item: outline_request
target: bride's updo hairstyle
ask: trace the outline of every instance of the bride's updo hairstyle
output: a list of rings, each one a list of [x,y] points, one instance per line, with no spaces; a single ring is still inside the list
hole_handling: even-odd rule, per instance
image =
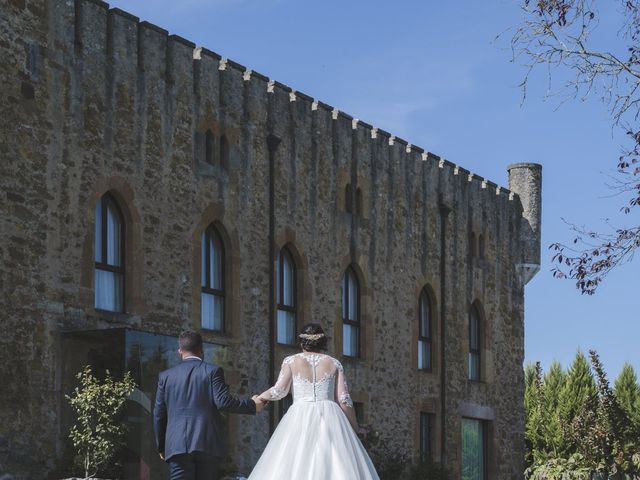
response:
[[[312,323],[304,326],[299,335],[300,345],[303,350],[316,353],[323,351],[327,349],[327,338],[322,327],[318,324]]]

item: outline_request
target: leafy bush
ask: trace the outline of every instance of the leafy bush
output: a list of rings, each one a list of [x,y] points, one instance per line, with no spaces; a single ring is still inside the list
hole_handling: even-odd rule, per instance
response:
[[[76,423],[72,426],[69,436],[75,448],[75,465],[83,471],[86,478],[93,477],[100,469],[115,461],[118,452],[124,444],[127,426],[120,420],[125,402],[136,386],[128,371],[122,380],[115,380],[107,370],[106,379],[101,382],[94,376],[90,367],[86,367],[76,375],[80,385],[76,387],[72,395],[66,397],[77,417]]]
[[[557,363],[543,377],[540,365],[528,366],[525,371],[525,405],[526,421],[525,444],[526,478],[530,480],[552,480],[640,478],[640,426],[635,418],[640,418],[639,386],[635,383],[637,378],[630,365],[626,366],[616,384],[615,390],[610,387],[604,368],[596,352],[589,351],[590,366],[585,356],[579,352],[569,371],[563,372]]]

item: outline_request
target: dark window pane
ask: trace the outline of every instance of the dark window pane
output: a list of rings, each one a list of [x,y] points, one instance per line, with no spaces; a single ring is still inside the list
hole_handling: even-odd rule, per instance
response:
[[[431,328],[430,324],[431,320],[430,301],[427,293],[423,289],[423,291],[420,297],[420,336],[430,338],[431,336]]]
[[[95,291],[95,308],[103,310],[118,312],[122,311],[123,305],[123,276],[119,273],[96,268],[95,273],[94,285]]]
[[[359,356],[359,328],[349,324],[345,324],[343,327],[343,354],[346,356],[350,356],[355,357]]]
[[[277,341],[282,344],[293,345],[295,344],[295,335],[296,317],[294,312],[287,310],[278,309],[277,316]]]
[[[358,305],[359,293],[359,287],[355,276],[352,271],[349,271],[348,278],[348,319],[354,321],[358,321],[359,319]]]
[[[479,354],[470,351],[469,356],[469,378],[472,380],[480,380],[480,359]]]
[[[421,340],[418,343],[418,368],[421,369],[427,369],[427,370],[431,369],[431,345],[429,341]]]
[[[479,328],[478,316],[475,308],[472,308],[469,320],[469,334],[470,348],[473,350],[477,350],[479,345],[478,338],[478,332]]]
[[[106,225],[107,229],[106,235],[107,245],[107,259],[106,263],[113,266],[121,266],[121,242],[122,226],[120,217],[114,205],[108,202],[106,211],[107,213],[107,221]]]
[[[221,331],[223,330],[224,307],[224,297],[217,295],[202,292],[201,297],[201,316],[202,328],[210,330]]]
[[[288,306],[294,306],[294,271],[291,259],[286,252],[282,252],[282,281],[283,291],[282,304]]]

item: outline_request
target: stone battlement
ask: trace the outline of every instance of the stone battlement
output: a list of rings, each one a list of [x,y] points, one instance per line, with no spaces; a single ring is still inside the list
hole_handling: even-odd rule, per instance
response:
[[[268,103],[267,96],[274,93],[280,102],[301,102],[308,115],[326,115],[335,121],[342,119],[337,128],[363,131],[362,137],[374,139],[382,138],[402,155],[401,160],[434,162],[445,174],[466,177],[468,182],[475,182],[488,193],[503,196],[512,201],[515,194],[509,190],[439,156],[390,133],[365,122],[323,102],[208,49],[177,35],[172,35],[166,30],[118,8],[109,8],[109,4],[98,0],[77,0],[73,12],[69,6],[64,16],[72,16],[74,31],[73,41],[76,54],[93,64],[103,57],[114,81],[122,81],[133,84],[141,84],[141,77],[153,77],[158,83],[163,83],[168,95],[172,88],[184,87],[180,101],[197,103],[208,95],[206,78],[216,72],[223,72],[219,87],[219,98],[246,90],[262,97],[257,104]]]

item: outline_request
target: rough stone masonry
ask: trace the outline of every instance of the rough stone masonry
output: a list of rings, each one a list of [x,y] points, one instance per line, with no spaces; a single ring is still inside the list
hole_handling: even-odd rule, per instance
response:
[[[64,449],[65,374],[63,340],[68,333],[123,328],[170,335],[201,326],[201,235],[213,222],[224,243],[225,332],[202,331],[207,342],[225,347],[227,378],[235,392],[246,395],[263,390],[277,373],[282,357],[297,350],[275,341],[276,259],[285,245],[295,262],[296,323],[321,322],[331,339],[329,352],[343,361],[361,420],[382,434],[387,445],[416,459],[420,451],[420,412],[430,415],[430,456],[445,463],[459,479],[462,457],[462,418],[479,419],[485,424],[487,479],[522,479],[524,441],[523,386],[524,330],[524,287],[540,266],[541,167],[535,163],[509,166],[509,190],[290,88],[98,0],[0,0],[0,379],[0,471],[21,479],[42,479],[55,470]],[[124,217],[124,311],[110,312],[94,308],[95,206],[106,192],[114,198]],[[250,472],[280,415],[275,408],[270,415],[230,418],[230,464],[240,472]],[[360,284],[360,354],[357,359],[343,356],[342,278],[350,265]],[[419,297],[424,290],[429,296],[431,319],[431,369],[418,369]],[[473,307],[480,315],[480,380],[469,380],[469,316]]]

